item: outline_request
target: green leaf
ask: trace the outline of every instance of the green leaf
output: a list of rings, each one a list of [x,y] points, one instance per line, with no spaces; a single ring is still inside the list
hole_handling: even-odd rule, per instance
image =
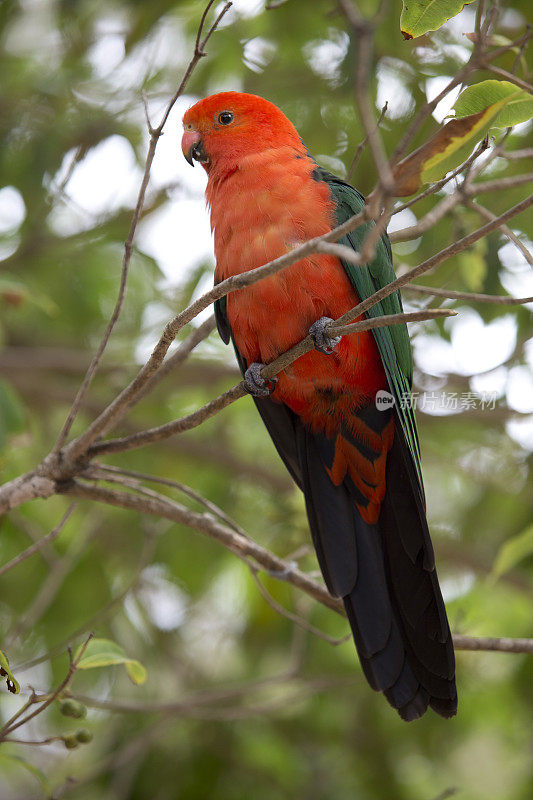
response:
[[[506,95],[487,107],[467,116],[451,120],[445,125],[428,141],[400,162],[394,170],[395,182],[394,196],[403,196],[415,193],[422,185],[436,181],[461,164],[468,156],[476,143],[484,137],[503,108],[511,100],[511,95]]]
[[[531,525],[519,534],[505,541],[501,546],[496,556],[490,576],[490,578],[494,581],[513,568],[521,561],[533,554],[533,525]]]
[[[495,80],[486,80],[468,87],[460,94],[454,106],[456,118],[461,118],[478,112],[506,98],[507,102],[491,123],[491,127],[501,128],[510,127],[529,120],[533,117],[533,96],[510,82]]]
[[[418,37],[428,32],[437,30],[452,17],[458,14],[467,3],[463,0],[403,0],[403,7],[400,19],[401,32],[406,40]]]
[[[49,782],[46,776],[39,768],[25,760],[23,757],[11,753],[1,752],[0,758],[6,761],[14,763],[24,768],[36,778],[45,793],[47,798],[52,798],[52,790]]]
[[[7,687],[10,692],[17,695],[20,691],[20,686],[10,669],[8,659],[5,653],[0,649],[0,675],[6,677],[6,681]]]
[[[137,685],[141,685],[145,683],[147,678],[147,670],[139,661],[135,660],[128,660],[125,664],[128,675],[133,683]]]
[[[125,664],[129,678],[137,685],[143,684],[146,680],[147,676],[147,672],[144,666],[138,661],[127,657],[122,648],[113,641],[105,639],[91,639],[88,644],[83,655],[78,664],[78,669],[88,669]],[[82,645],[79,647],[75,656],[75,661],[79,656]]]

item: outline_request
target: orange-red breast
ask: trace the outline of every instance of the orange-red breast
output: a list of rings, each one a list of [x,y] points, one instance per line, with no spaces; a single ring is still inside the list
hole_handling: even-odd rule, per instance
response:
[[[305,337],[317,319],[337,318],[394,278],[389,240],[384,235],[379,242],[373,262],[359,268],[330,255],[314,254],[216,303],[218,330],[226,343],[232,338],[241,369],[280,456],[304,493],[310,527],[322,573],[331,594],[343,598],[362,667],[371,687],[382,692],[406,721],[421,717],[429,705],[445,718],[454,715],[457,707],[453,645],[436,573],[426,517],[415,419],[409,401],[413,361],[405,324],[347,336],[337,342],[328,342],[320,325],[315,329],[317,348],[298,359],[279,375],[270,395],[253,365],[270,362]],[[200,160],[208,175],[206,194],[214,233],[217,282],[275,259],[310,238],[323,234],[361,210],[365,200],[354,188],[319,167],[282,111],[267,100],[250,94],[224,92],[197,102],[184,115],[183,153],[191,164]],[[375,316],[402,310],[397,292],[368,312]],[[339,241],[357,250],[368,229],[365,225]]]

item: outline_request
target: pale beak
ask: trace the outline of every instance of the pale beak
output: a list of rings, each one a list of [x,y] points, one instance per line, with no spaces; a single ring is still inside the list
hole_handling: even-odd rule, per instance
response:
[[[203,143],[199,132],[195,130],[185,130],[182,139],[182,151],[185,158],[190,165],[194,167],[194,160],[204,164],[208,163],[209,159],[205,151]]]

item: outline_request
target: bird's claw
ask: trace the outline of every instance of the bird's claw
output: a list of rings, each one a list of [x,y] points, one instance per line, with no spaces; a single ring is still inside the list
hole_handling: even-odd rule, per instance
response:
[[[262,377],[261,372],[265,365],[260,363],[254,362],[246,370],[244,376],[244,382],[247,392],[255,397],[268,397],[274,390],[277,379],[266,379]]]
[[[342,337],[341,336],[333,337],[329,336],[326,330],[329,325],[335,321],[332,318],[322,317],[310,326],[309,333],[313,340],[315,349],[325,354],[332,354]]]

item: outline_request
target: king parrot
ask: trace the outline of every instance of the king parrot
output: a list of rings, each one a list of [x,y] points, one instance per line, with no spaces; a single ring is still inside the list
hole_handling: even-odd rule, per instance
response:
[[[395,278],[388,236],[380,238],[372,262],[360,268],[329,254],[311,254],[274,275],[216,301],[215,311],[219,333],[225,342],[232,341],[247,387],[286,467],[304,494],[310,528],[320,567],[329,592],[343,600],[362,668],[371,688],[381,691],[405,721],[421,717],[429,706],[444,718],[455,715],[457,708],[453,643],[438,581],[427,523],[416,425],[409,398],[413,369],[410,342],[405,324],[330,339],[326,326]],[[182,152],[192,166],[197,159],[207,172],[206,200],[210,210],[216,260],[215,282],[263,265],[309,239],[326,233],[363,209],[365,199],[355,188],[317,165],[292,124],[277,106],[256,95],[225,91],[196,102],[183,116]],[[316,346],[280,373],[275,383],[263,380],[260,369],[310,334]],[[402,311],[400,294],[394,293],[367,312],[373,317]],[[367,223],[338,241],[358,251],[371,223]]]

